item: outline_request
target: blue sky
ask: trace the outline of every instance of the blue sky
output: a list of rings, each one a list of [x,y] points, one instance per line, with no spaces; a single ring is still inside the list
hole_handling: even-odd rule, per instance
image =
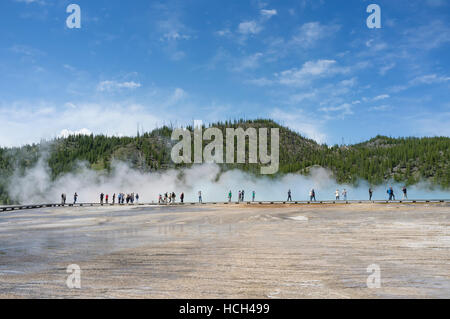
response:
[[[20,145],[74,132],[101,133],[112,135],[134,135],[138,125],[146,131],[163,124],[183,125],[197,119],[207,122],[239,118],[271,118],[319,142],[333,143],[356,143],[380,134],[392,136],[450,136],[450,2],[445,0],[404,1],[361,0],[233,1],[194,0],[190,1],[48,0],[1,0],[0,9],[0,146]],[[374,2],[381,7],[382,29],[368,29],[366,7]],[[66,8],[71,2],[81,6],[81,29],[68,29]]]

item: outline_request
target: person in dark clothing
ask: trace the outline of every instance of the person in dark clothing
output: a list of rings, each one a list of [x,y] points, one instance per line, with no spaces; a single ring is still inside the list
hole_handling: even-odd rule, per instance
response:
[[[373,200],[372,199],[373,191],[370,187],[369,189],[369,201]]]
[[[388,192],[389,198],[389,200],[395,200],[395,196],[394,191],[392,187],[390,187],[387,192]]]
[[[313,188],[310,193],[310,201],[314,201],[312,200],[316,201],[315,191]]]
[[[292,201],[291,192],[290,188],[288,191],[288,196],[287,201]]]

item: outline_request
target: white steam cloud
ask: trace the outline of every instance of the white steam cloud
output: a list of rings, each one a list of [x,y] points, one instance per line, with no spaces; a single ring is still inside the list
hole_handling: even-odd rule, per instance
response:
[[[125,162],[115,162],[111,164],[112,169],[110,173],[95,171],[80,163],[76,172],[63,175],[52,181],[50,171],[43,158],[34,167],[29,169],[23,175],[16,173],[10,181],[8,190],[11,197],[23,204],[50,203],[60,203],[61,193],[67,193],[67,203],[71,203],[75,192],[79,195],[78,202],[99,202],[99,193],[109,194],[111,199],[114,193],[139,193],[141,202],[157,202],[158,195],[167,192],[175,192],[178,200],[180,193],[185,192],[185,202],[198,200],[198,191],[202,191],[203,201],[227,201],[228,191],[232,191],[233,201],[237,201],[237,194],[239,190],[245,190],[245,200],[251,200],[251,192],[256,191],[256,201],[283,201],[287,199],[287,191],[291,189],[293,200],[299,201],[308,200],[310,190],[314,188],[317,200],[333,200],[336,189],[348,191],[348,200],[357,199],[368,199],[368,184],[361,181],[358,187],[350,185],[338,185],[328,170],[321,168],[313,168],[309,176],[290,174],[278,178],[264,177],[259,177],[237,170],[233,170],[221,173],[219,165],[211,164],[203,164],[180,170],[170,170],[162,172],[145,173],[131,168]],[[430,190],[427,184],[419,184],[408,188],[408,198],[413,199],[442,199],[450,197],[448,191],[436,190]],[[374,188],[374,199],[387,199],[386,189],[389,184]],[[397,199],[401,199],[401,185],[393,185]]]

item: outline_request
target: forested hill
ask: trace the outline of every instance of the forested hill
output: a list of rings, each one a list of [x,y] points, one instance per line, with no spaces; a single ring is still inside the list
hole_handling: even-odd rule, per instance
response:
[[[321,145],[269,120],[241,121],[215,123],[210,126],[221,128],[225,133],[225,127],[259,128],[263,127],[280,129],[280,165],[279,174],[294,173],[308,174],[310,168],[318,166],[330,169],[338,182],[354,183],[363,178],[373,185],[382,184],[390,179],[410,185],[425,180],[445,188],[450,187],[450,137],[414,138],[393,138],[378,136],[366,142],[354,145],[336,146]],[[183,166],[173,164],[170,158],[171,146],[175,143],[170,141],[172,129],[165,126],[135,137],[124,137],[90,136],[80,135],[18,148],[0,148],[0,202],[6,203],[10,201],[6,190],[9,177],[15,172],[20,174],[37,163],[41,157],[47,160],[53,179],[62,174],[74,170],[81,161],[96,170],[110,170],[112,160],[126,161],[133,167],[142,171],[154,171]],[[223,169],[237,168],[259,174],[259,167],[254,164],[223,164]]]

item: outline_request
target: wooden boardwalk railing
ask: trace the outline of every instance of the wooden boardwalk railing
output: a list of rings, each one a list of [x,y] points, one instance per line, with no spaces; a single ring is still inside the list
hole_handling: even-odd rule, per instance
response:
[[[405,204],[450,203],[450,200],[436,199],[425,200],[421,199],[419,200],[398,200],[394,201],[382,200],[376,200],[372,201],[364,200],[356,200],[338,201],[334,200],[316,201],[260,201],[228,202],[207,202],[199,203],[195,202],[177,203],[164,204],[152,203],[116,204],[108,203],[110,204],[90,203],[78,203],[74,204],[70,203],[63,204],[59,203],[19,205],[0,206],[0,212],[22,210],[45,208],[58,207],[62,208],[65,207],[85,207],[118,206],[118,207],[125,206],[159,206],[190,205],[234,205],[238,204],[255,205],[273,205],[277,204],[296,205],[322,205],[326,204],[328,205],[332,204],[336,205],[353,204],[363,203],[386,204],[397,204],[401,203]]]

